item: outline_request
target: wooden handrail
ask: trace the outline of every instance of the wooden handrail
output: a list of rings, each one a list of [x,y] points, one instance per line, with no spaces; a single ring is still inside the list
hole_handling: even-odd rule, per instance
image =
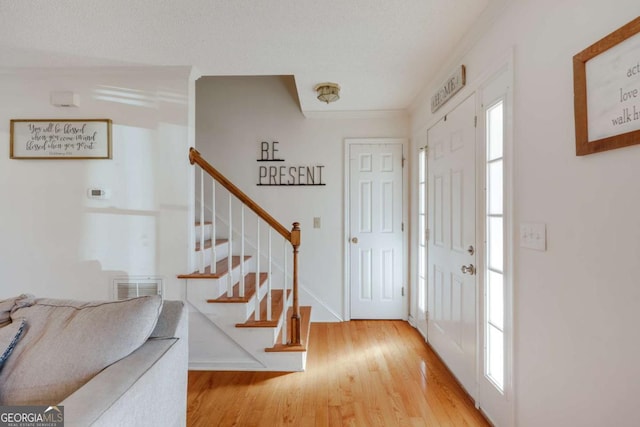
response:
[[[191,164],[197,163],[201,168],[224,187],[244,204],[248,207],[267,223],[288,241],[291,242],[291,232],[281,224],[223,175],[207,162],[195,148],[191,147],[189,151],[189,159]]]

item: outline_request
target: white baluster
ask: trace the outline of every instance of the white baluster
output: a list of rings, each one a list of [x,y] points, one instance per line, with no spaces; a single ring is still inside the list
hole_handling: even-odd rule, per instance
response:
[[[256,261],[255,284],[256,295],[255,302],[255,320],[257,321],[261,319],[260,306],[260,243],[260,218],[261,217],[257,216],[257,220],[256,227],[257,225],[256,250]]]
[[[245,294],[245,274],[246,276],[245,267],[245,208],[244,204],[241,204],[241,221],[240,238],[241,242],[240,259],[240,264],[241,276],[239,282],[239,296],[244,298]]]
[[[199,244],[200,252],[200,261],[199,272],[204,274],[205,268],[205,251],[204,242],[205,238],[204,225],[205,220],[204,211],[205,200],[204,197],[204,170],[200,168],[200,217],[199,221],[200,227],[200,240]]]
[[[272,320],[272,305],[271,307],[272,299],[271,291],[272,287],[272,283],[271,279],[272,273],[272,261],[271,238],[271,228],[269,228],[268,233],[268,270],[267,293],[266,298],[267,296],[267,320],[270,321]]]
[[[216,188],[216,181],[212,179],[212,226],[211,231],[212,249],[211,273],[215,274],[217,273],[217,261],[216,238],[216,194],[215,196]]]
[[[287,258],[288,242],[285,238],[284,243],[284,249],[283,253],[284,257],[283,262],[283,295],[282,293],[283,314],[282,339],[282,344],[286,345],[287,343],[287,288]]]
[[[228,267],[227,278],[228,282],[227,287],[227,296],[232,298],[233,294],[233,289],[232,266],[232,247],[233,233],[232,220],[233,216],[232,201],[232,195],[229,191],[228,208]]]

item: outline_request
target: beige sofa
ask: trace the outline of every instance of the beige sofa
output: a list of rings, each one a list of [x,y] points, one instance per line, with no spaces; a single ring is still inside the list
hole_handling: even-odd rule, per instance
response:
[[[0,405],[60,405],[64,407],[65,426],[186,426],[186,407],[188,356],[187,343],[187,311],[182,301],[161,301],[159,297],[146,297],[123,301],[81,303],[74,301],[43,299],[22,296],[15,299],[8,319],[2,319],[2,309],[12,304],[8,300],[0,301],[0,334],[9,327],[24,321],[26,327],[0,370]],[[0,341],[0,354],[4,351]]]

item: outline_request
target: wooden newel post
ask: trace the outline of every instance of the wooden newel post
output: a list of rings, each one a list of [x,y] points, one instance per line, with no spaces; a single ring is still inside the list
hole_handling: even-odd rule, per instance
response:
[[[298,252],[300,244],[300,235],[301,231],[298,222],[294,222],[291,234],[291,243],[293,247],[293,311],[291,319],[290,340],[290,345],[301,345],[301,324],[298,295]]]

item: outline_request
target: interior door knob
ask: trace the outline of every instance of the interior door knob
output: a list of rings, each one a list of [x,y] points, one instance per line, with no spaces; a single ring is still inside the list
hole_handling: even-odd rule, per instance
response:
[[[468,266],[463,265],[461,268],[462,273],[464,274],[468,274],[473,275],[476,273],[476,269],[474,265],[473,264],[469,264]]]
[[[358,239],[357,237],[353,237],[351,240],[352,243],[356,244],[358,243]]]

